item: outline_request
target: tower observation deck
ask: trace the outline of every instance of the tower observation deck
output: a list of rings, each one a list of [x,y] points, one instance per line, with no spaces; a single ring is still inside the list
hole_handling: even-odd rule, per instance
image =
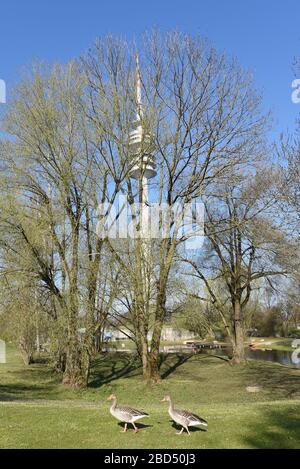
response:
[[[156,170],[155,158],[151,153],[151,135],[144,130],[142,105],[141,98],[141,78],[138,55],[136,55],[136,101],[137,105],[136,118],[132,123],[132,129],[129,134],[129,145],[131,160],[130,178],[138,179],[142,178],[149,179],[155,177],[157,173]]]

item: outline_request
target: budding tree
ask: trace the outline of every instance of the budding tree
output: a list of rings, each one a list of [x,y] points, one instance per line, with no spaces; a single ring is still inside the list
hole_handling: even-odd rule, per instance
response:
[[[101,157],[92,145],[85,109],[87,82],[75,63],[71,62],[65,66],[34,66],[31,73],[16,88],[4,120],[4,128],[13,138],[1,147],[1,161],[3,166],[1,212],[2,244],[3,249],[10,252],[10,263],[14,262],[16,270],[21,268],[23,275],[33,279],[51,298],[52,309],[49,313],[54,321],[52,331],[56,330],[55,337],[58,358],[63,372],[63,383],[72,386],[81,386],[87,383],[95,333],[103,323],[100,319],[97,298],[100,287],[100,267],[103,279],[106,262],[102,257],[102,242],[95,234],[97,205],[106,197],[106,182],[107,172],[101,162]],[[80,334],[79,330],[85,330],[85,335]],[[7,265],[7,275],[11,274]]]

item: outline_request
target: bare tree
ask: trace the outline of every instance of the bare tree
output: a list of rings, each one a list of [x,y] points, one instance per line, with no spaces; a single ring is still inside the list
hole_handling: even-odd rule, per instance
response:
[[[151,146],[147,149],[156,159],[158,174],[151,181],[150,187],[158,203],[174,207],[176,203],[183,207],[190,202],[199,200],[213,182],[224,182],[232,170],[248,163],[250,154],[252,161],[263,152],[265,119],[259,112],[260,97],[253,90],[250,77],[236,63],[219,54],[203,40],[178,33],[163,35],[155,33],[144,36],[139,45],[143,99],[142,125],[145,135],[151,136]],[[119,185],[132,208],[134,201],[142,201],[142,177],[136,182],[130,178],[130,170],[134,162],[131,155],[128,136],[136,109],[134,57],[136,50],[132,45],[111,38],[97,43],[92,51],[83,61],[90,89],[90,106],[89,117],[97,135],[105,135],[105,146],[103,150],[109,171],[116,180],[116,170],[124,174],[123,183]],[[125,295],[130,311],[143,363],[144,378],[148,381],[159,380],[158,359],[161,333],[167,310],[167,291],[176,252],[188,236],[180,234],[180,220],[183,212],[179,212],[169,227],[166,237],[151,242],[150,254],[145,262],[142,237],[137,239],[131,252],[123,253],[110,243],[111,247],[127,278],[131,295]],[[132,211],[132,220],[139,220],[137,213]],[[136,221],[136,230],[141,229]],[[123,317],[125,309],[121,309]]]
[[[233,175],[232,180],[218,187],[211,196],[206,197],[206,219],[205,232],[207,241],[203,255],[196,260],[186,258],[185,260],[192,268],[191,274],[199,279],[203,283],[209,294],[210,300],[218,311],[231,342],[233,350],[233,361],[237,363],[245,361],[244,345],[245,319],[246,308],[251,297],[252,290],[264,280],[271,283],[273,276],[285,275],[290,267],[287,263],[287,253],[293,251],[295,247],[289,243],[284,232],[278,224],[276,218],[276,211],[275,184],[277,172],[268,167],[263,170],[257,170],[256,174],[246,172]],[[223,296],[219,295],[216,288],[221,280],[223,287]]]

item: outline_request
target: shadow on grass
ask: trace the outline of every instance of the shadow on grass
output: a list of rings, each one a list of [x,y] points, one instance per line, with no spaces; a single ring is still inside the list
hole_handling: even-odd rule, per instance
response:
[[[99,388],[103,385],[110,383],[121,378],[125,379],[135,377],[142,376],[142,366],[138,356],[132,353],[123,353],[119,352],[102,355],[93,362],[89,387],[94,388]],[[228,362],[227,358],[216,355],[206,354],[200,355],[181,353],[169,353],[167,354],[161,353],[159,357],[159,371],[163,380],[170,376],[180,367],[192,359],[196,359],[217,358]]]
[[[135,424],[139,431],[144,429],[153,427],[153,425],[146,424],[140,423],[135,422]],[[128,422],[127,431],[134,430],[133,424],[129,423]],[[119,422],[118,425],[119,427],[124,428],[124,424],[125,425],[123,422]]]
[[[89,386],[93,388],[98,388],[115,380],[122,378],[130,378],[142,375],[142,367],[138,356],[133,354],[119,353],[114,353],[101,356],[94,361]],[[162,379],[166,378],[174,372],[175,372],[177,368],[181,366],[194,356],[193,354],[160,354],[159,361],[159,371],[160,369]]]
[[[40,396],[42,393],[49,394],[49,385],[42,386],[32,385],[21,383],[10,383],[12,384],[0,385],[0,401],[6,401],[31,400],[36,397]]]
[[[194,359],[198,361],[206,359],[216,358],[226,362],[226,363],[230,364],[230,360],[227,357],[216,355],[204,353],[197,354],[175,353],[177,354],[172,353],[168,354],[161,354],[160,356],[159,371],[160,369],[162,379],[165,379],[173,373],[180,367],[189,361],[189,360]]]
[[[61,375],[57,374],[51,367],[47,365],[48,361],[42,358],[40,363],[36,363],[25,368],[18,368],[5,373],[6,382],[0,385],[0,400],[23,400],[49,397],[54,393],[59,392],[59,386],[61,383]],[[100,388],[101,386],[122,378],[125,379],[142,376],[142,367],[138,355],[131,353],[121,353],[116,353],[102,354],[93,361],[89,386],[91,388]],[[196,355],[179,354],[161,354],[159,365],[162,379],[166,378],[176,371],[180,367]]]
[[[3,373],[2,374],[0,380],[0,401],[6,401],[38,399],[48,396],[54,391],[61,382],[61,378],[51,367],[47,366],[47,361],[37,365],[36,363],[26,367],[9,370]]]
[[[300,397],[300,373],[298,369],[295,369],[278,364],[274,369],[274,364],[270,364],[267,362],[249,361],[246,367],[245,365],[243,372],[246,385],[257,385],[261,386],[262,390],[272,395],[273,399],[288,399]]]
[[[165,379],[174,372],[175,372],[177,368],[181,366],[191,359],[195,355],[193,354],[182,354],[178,353],[174,354],[160,354],[159,369],[161,372],[161,379]]]
[[[291,406],[285,406],[281,409],[273,410],[266,410],[262,411],[262,418],[264,422],[264,425],[250,425],[247,432],[252,436],[247,436],[243,439],[247,445],[255,448],[264,449],[274,448],[275,449],[300,449],[300,419],[298,414],[299,410],[291,404]]]
[[[38,355],[34,357],[34,361],[33,364],[42,364],[46,365],[49,364],[50,359],[49,355]]]
[[[103,355],[94,361],[91,375],[91,379],[89,383],[89,387],[94,388],[98,388],[115,380],[122,378],[128,378],[140,375],[141,373],[141,365],[137,356],[133,354],[117,353],[111,354]]]

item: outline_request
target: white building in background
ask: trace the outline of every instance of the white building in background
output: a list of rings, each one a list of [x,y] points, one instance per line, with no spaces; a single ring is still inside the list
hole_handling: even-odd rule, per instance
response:
[[[168,326],[163,328],[161,338],[161,340],[166,341],[172,342],[183,341],[195,338],[195,334],[189,331],[182,329],[177,329]],[[118,340],[127,340],[131,335],[130,331],[125,329],[123,331],[115,330],[109,330],[105,331],[104,337],[108,339],[113,341]],[[148,335],[148,340],[150,340],[152,336],[151,331]]]
[[[0,339],[0,364],[2,364],[6,363],[6,346],[5,341],[4,341]]]
[[[129,331],[124,328],[124,333],[123,331],[114,329],[115,330],[105,330],[104,335],[104,339],[107,340],[113,340],[111,341],[120,340],[127,340],[131,335]]]
[[[182,329],[178,329],[171,327],[164,327],[162,331],[162,333],[161,340],[170,341],[170,342],[175,341],[182,341],[190,339],[192,339],[197,336],[193,333],[189,331]]]

